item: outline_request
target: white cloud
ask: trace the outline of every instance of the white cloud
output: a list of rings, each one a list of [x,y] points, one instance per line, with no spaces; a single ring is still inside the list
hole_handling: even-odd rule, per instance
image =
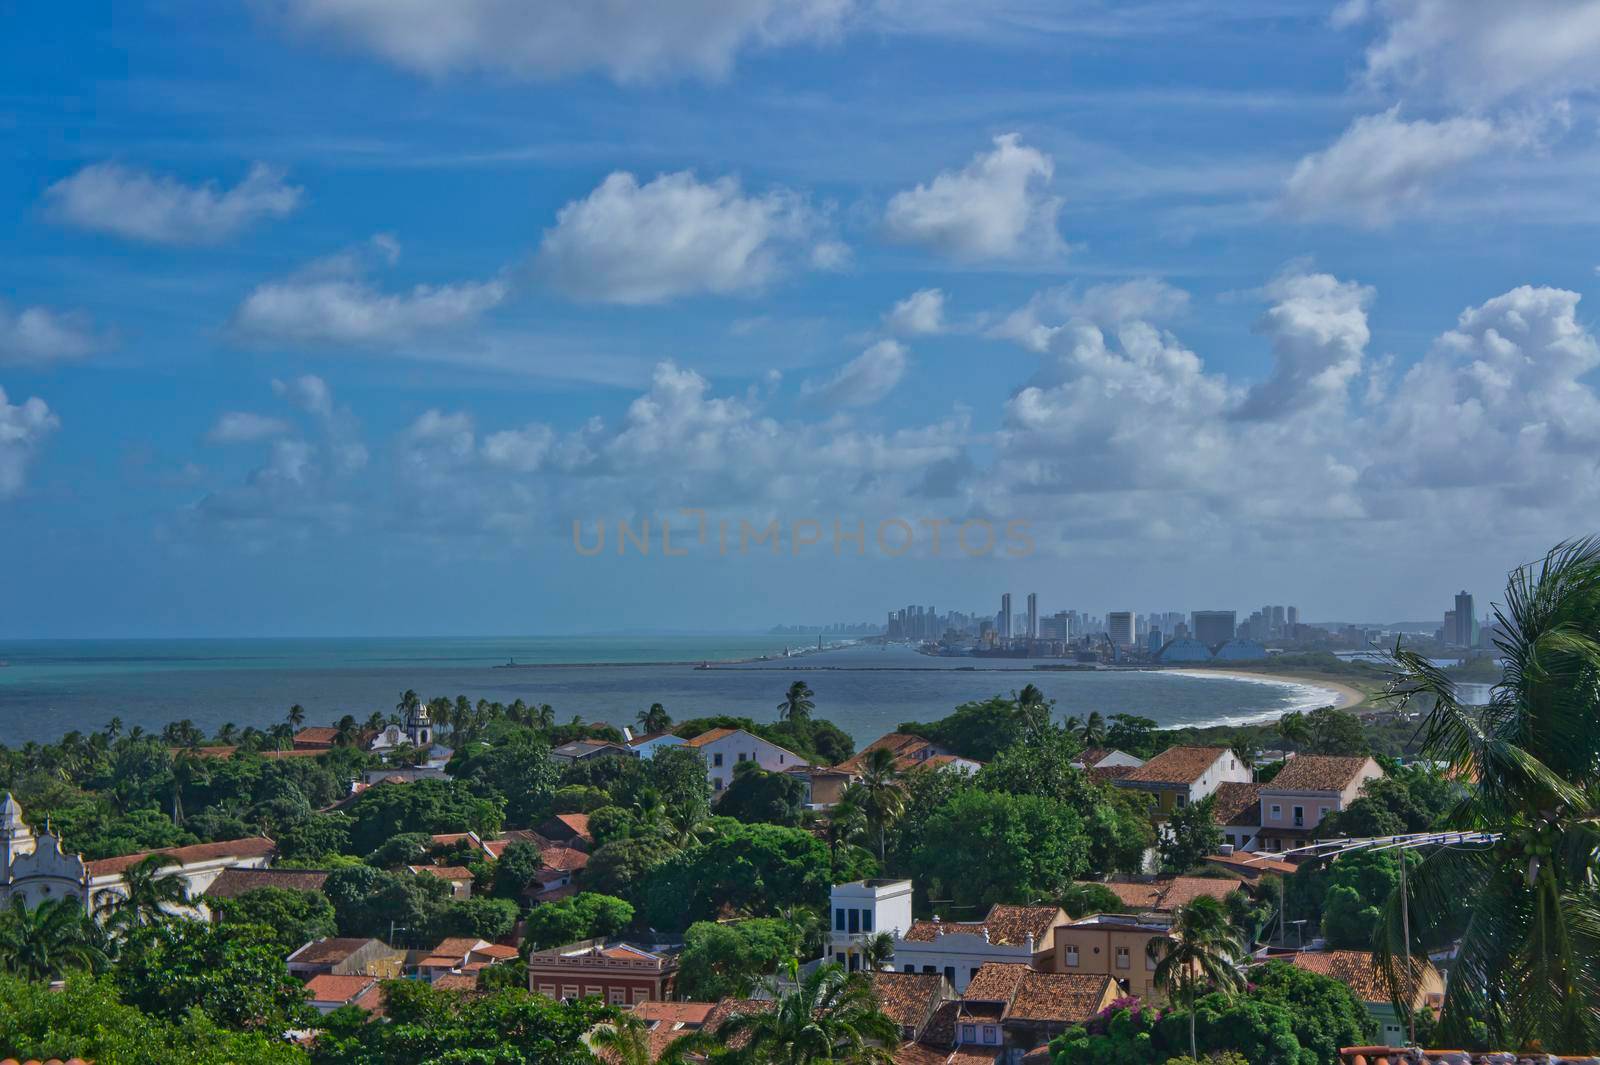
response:
[[[331,417],[334,411],[332,391],[323,379],[314,375],[305,375],[286,381],[276,379],[271,383],[275,395],[284,398],[298,409],[322,418]]]
[[[97,335],[88,317],[82,313],[53,311],[43,307],[24,307],[15,312],[0,299],[0,366],[40,365],[82,358],[106,346],[106,339]]]
[[[989,330],[990,335],[1016,341],[1037,353],[1049,350],[1052,338],[1068,323],[1079,321],[1111,329],[1133,321],[1163,322],[1183,314],[1189,306],[1190,294],[1157,278],[1142,278],[1126,282],[1096,285],[1081,291],[1074,286],[1055,287],[1035,294],[1024,306],[1009,314]]]
[[[567,204],[558,213],[556,225],[545,232],[539,255],[540,268],[551,283],[574,298],[628,304],[658,303],[678,296],[758,290],[804,256],[815,262],[816,248],[825,248],[823,262],[836,265],[842,260],[832,241],[806,249],[817,228],[817,219],[800,196],[783,188],[747,197],[734,177],[702,182],[686,171],[662,175],[643,185],[631,173],[613,172],[587,198]]]
[[[541,469],[549,457],[556,442],[556,434],[549,426],[533,423],[521,429],[499,431],[487,437],[482,446],[483,456],[491,465],[521,473],[532,473]]]
[[[200,245],[221,243],[260,219],[287,216],[298,207],[303,190],[285,183],[281,172],[257,162],[241,182],[223,192],[214,181],[193,187],[177,180],[108,162],[91,165],[49,187],[45,194],[52,216],[64,223],[133,240],[176,245]]]
[[[401,68],[436,77],[459,71],[484,70],[516,78],[543,79],[600,70],[621,83],[655,80],[682,73],[713,79],[726,75],[741,50],[829,39],[837,33],[854,4],[850,0],[608,0],[603,3],[571,3],[561,0],[337,0],[282,0],[274,6],[291,25],[311,33],[324,33],[372,53]]]
[[[261,341],[342,345],[388,344],[408,341],[420,335],[460,327],[474,321],[505,300],[510,286],[502,279],[436,285],[418,284],[403,292],[385,292],[374,287],[365,275],[362,252],[349,252],[317,263],[296,275],[255,287],[235,311],[232,326],[243,336]],[[397,247],[391,238],[380,236],[363,252],[378,251],[386,261],[394,262]]]
[[[1336,416],[1348,396],[1349,386],[1362,369],[1364,353],[1371,336],[1366,312],[1375,295],[1374,289],[1357,283],[1339,280],[1329,274],[1290,270],[1273,279],[1264,292],[1274,302],[1258,324],[1258,331],[1271,337],[1275,361],[1270,378],[1252,387],[1235,414],[1246,419],[1277,419],[1323,405],[1322,416]]]
[[[1377,87],[1431,95],[1465,106],[1488,106],[1513,98],[1543,98],[1600,88],[1600,0],[1374,0],[1370,3],[1348,4],[1339,11],[1345,26],[1372,16],[1381,23],[1380,36],[1366,52],[1366,79]]]
[[[874,344],[826,381],[808,382],[802,388],[802,395],[815,396],[828,405],[846,407],[869,406],[885,398],[903,379],[909,364],[909,353],[905,346],[894,340],[883,340]]]
[[[1066,251],[1056,226],[1062,201],[1049,192],[1054,172],[1053,159],[1041,151],[1021,145],[1018,133],[997,135],[993,152],[977,154],[963,170],[941,172],[930,183],[896,193],[887,204],[883,225],[890,240],[925,246],[955,259],[968,261],[1049,258]]]
[[[941,289],[921,289],[895,304],[893,308],[885,317],[885,323],[892,332],[908,335],[928,335],[942,333],[945,329],[944,313],[945,295]]]
[[[1281,204],[1297,218],[1347,220],[1370,227],[1385,226],[1402,213],[1422,204],[1431,185],[1463,164],[1498,147],[1520,142],[1527,131],[1500,125],[1480,117],[1457,117],[1439,121],[1401,119],[1398,106],[1377,114],[1360,117],[1328,148],[1301,158],[1286,184]]]
[[[24,486],[28,469],[44,439],[59,428],[60,421],[43,400],[34,397],[15,405],[11,404],[4,389],[0,387],[0,500],[16,496]]]
[[[221,445],[257,442],[290,433],[292,428],[286,421],[249,412],[228,412],[221,415],[207,435],[208,442]]]

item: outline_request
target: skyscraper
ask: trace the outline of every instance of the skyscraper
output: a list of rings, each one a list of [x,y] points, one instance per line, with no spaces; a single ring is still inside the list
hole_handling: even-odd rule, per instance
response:
[[[1475,643],[1476,625],[1473,596],[1463,590],[1455,595],[1455,632],[1446,634],[1447,638],[1459,646],[1470,647]]]
[[[1234,638],[1236,626],[1236,612],[1220,610],[1193,611],[1193,627],[1195,639],[1213,649]]]
[[[1127,649],[1133,647],[1135,636],[1134,611],[1113,611],[1107,613],[1106,622],[1107,634],[1112,643],[1120,648]]]
[[[1039,635],[1039,621],[1037,597],[1037,593],[1029,593],[1027,597],[1027,629],[1026,634],[1029,639],[1036,639]]]
[[[1010,639],[1012,632],[1011,593],[1002,593],[998,625],[999,636],[1003,639]]]
[[[1274,635],[1282,635],[1286,629],[1286,615],[1285,608],[1281,605],[1275,605],[1271,609],[1270,629]]]
[[[1287,624],[1291,632],[1299,623],[1299,614],[1297,606],[1287,606]]]

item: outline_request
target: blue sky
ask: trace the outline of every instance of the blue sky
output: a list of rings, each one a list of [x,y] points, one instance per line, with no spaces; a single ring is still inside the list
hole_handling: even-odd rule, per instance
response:
[[[5,559],[0,636],[505,633],[715,627],[873,617],[906,602],[989,610],[1000,591],[1039,591],[1043,608],[1164,610],[1296,602],[1307,619],[1396,620],[1440,614],[1460,585],[1491,597],[1509,567],[1593,526],[1600,501],[1600,398],[1594,393],[1600,2],[1380,0],[1333,5],[1285,0],[702,0],[685,4],[276,0],[237,4],[174,3],[0,6],[0,197],[0,558]],[[662,558],[661,521],[681,539],[699,518],[785,529],[781,555],[701,546]],[[951,550],[950,535],[1025,521],[1033,549],[1019,558]],[[615,523],[650,519],[655,552],[615,554]],[[573,520],[612,529],[605,554],[574,551]],[[914,545],[892,558],[873,533],[902,520]],[[833,549],[833,523],[867,529],[863,551]],[[823,544],[790,546],[805,521],[817,521]]]

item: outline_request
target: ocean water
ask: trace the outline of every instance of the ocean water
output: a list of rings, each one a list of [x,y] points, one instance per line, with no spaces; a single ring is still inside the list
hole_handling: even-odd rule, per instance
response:
[[[1035,684],[1054,700],[1060,716],[1135,712],[1165,725],[1238,723],[1328,704],[1329,693],[1312,685],[1139,671],[1065,672],[1033,669],[1028,661],[929,658],[904,648],[853,646],[782,659],[793,637],[677,636],[406,639],[0,641],[0,744],[53,740],[68,730],[99,730],[113,717],[153,732],[169,721],[190,718],[209,733],[225,723],[263,727],[280,722],[289,706],[299,703],[313,724],[392,709],[408,687],[426,698],[441,696],[552,704],[558,717],[626,723],[652,702],[662,702],[676,719],[726,712],[770,721],[789,682],[803,678],[815,692],[816,715],[831,719],[862,744],[906,721],[937,719],[961,703]],[[762,656],[781,656],[696,670],[696,664]]]

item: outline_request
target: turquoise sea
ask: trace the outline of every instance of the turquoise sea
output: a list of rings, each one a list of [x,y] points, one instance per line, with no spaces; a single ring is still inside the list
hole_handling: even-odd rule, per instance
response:
[[[663,702],[676,719],[725,712],[770,721],[790,681],[803,678],[815,691],[817,710],[864,743],[906,720],[941,717],[959,703],[1037,684],[1064,714],[1136,712],[1164,724],[1242,722],[1329,703],[1328,693],[1313,686],[1231,678],[1128,671],[1064,672],[1032,669],[1028,661],[929,658],[903,647],[853,646],[784,659],[784,651],[806,647],[792,638],[750,635],[666,635],[497,638],[0,641],[0,744],[53,740],[68,730],[99,730],[114,716],[150,731],[187,717],[209,732],[224,724],[265,726],[280,721],[289,706],[300,703],[315,723],[392,708],[408,687],[423,695],[553,704],[558,717],[627,723],[652,702]],[[752,659],[765,654],[773,658],[697,669],[697,663]]]

